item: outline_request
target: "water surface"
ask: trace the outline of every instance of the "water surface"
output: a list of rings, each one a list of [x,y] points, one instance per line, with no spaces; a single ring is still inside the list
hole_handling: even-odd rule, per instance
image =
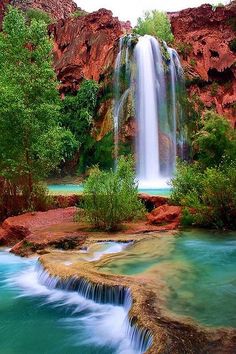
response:
[[[76,292],[69,292],[53,289],[49,289],[39,282],[37,270],[35,266],[37,261],[19,258],[1,249],[0,254],[0,339],[1,347],[0,352],[4,354],[40,354],[44,353],[67,354],[111,354],[115,353],[124,354],[137,354],[138,350],[133,350],[131,342],[127,335],[127,310],[120,306],[98,304],[81,296]]]
[[[216,327],[223,326],[236,328],[236,233],[223,233],[192,230],[184,232],[175,237],[164,236],[140,242],[135,245],[128,248],[120,255],[116,255],[115,258],[103,266],[103,270],[117,274],[125,274],[135,276],[142,274],[151,276],[158,281],[160,274],[163,276],[169,290],[167,306],[175,313],[188,316],[193,318],[204,325]]]
[[[53,194],[72,194],[83,193],[83,184],[51,184],[49,185],[48,186],[49,192]],[[161,188],[159,189],[139,189],[139,192],[142,193],[151,194],[149,195],[169,196],[170,194],[170,188]]]

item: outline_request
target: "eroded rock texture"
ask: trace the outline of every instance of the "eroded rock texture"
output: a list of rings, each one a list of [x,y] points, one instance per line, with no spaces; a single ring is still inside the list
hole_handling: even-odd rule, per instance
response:
[[[73,0],[47,0],[49,1],[43,0],[10,0],[9,2],[13,5],[18,7],[24,10],[31,8],[38,9],[42,10],[50,14],[55,20],[64,19],[70,17],[70,15],[78,9],[77,5],[76,4]]]
[[[55,44],[55,68],[61,84],[61,92],[76,90],[82,79],[92,79],[99,82],[104,80],[108,75],[112,75],[114,62],[117,52],[118,39],[122,35],[123,31],[120,21],[112,16],[112,12],[101,8],[99,11],[83,16],[71,19],[63,20],[54,25],[50,29],[54,36]]]
[[[187,82],[190,96],[197,95],[204,104],[206,108],[216,108],[217,112],[226,116],[231,122],[234,127],[236,126],[236,45],[236,1],[233,1],[230,6],[223,7],[223,6],[213,9],[211,5],[203,5],[198,8],[184,10],[178,13],[170,14],[172,28],[175,38],[175,45],[180,55],[187,74]]]

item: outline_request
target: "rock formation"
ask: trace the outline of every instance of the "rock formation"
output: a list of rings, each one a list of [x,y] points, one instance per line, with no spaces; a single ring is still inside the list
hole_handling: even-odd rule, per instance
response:
[[[235,33],[236,29],[236,1],[233,1],[229,6],[219,6],[215,8],[210,5],[203,5],[197,8],[183,10],[178,13],[173,13],[169,14],[175,39],[175,45],[181,57],[186,73],[186,81],[189,91],[190,97],[194,95],[199,98],[207,109],[215,108],[219,114],[225,115],[231,122],[234,127],[236,126],[236,39]]]
[[[18,7],[23,10],[26,10],[31,8],[36,9],[42,10],[47,13],[51,15],[52,18],[56,20],[69,18],[71,14],[77,10],[78,10],[78,8],[76,4],[73,0],[51,0],[47,1],[43,0],[9,0],[5,2],[11,3],[10,4]]]
[[[65,92],[78,89],[79,84],[82,79],[92,79],[99,82],[104,81],[107,76],[112,75],[114,62],[117,52],[117,46],[119,37],[124,33],[120,21],[112,16],[112,12],[101,8],[99,11],[86,15],[60,21],[50,27],[50,32],[53,34],[55,43],[54,51],[55,65],[56,72],[61,84],[61,91]]]

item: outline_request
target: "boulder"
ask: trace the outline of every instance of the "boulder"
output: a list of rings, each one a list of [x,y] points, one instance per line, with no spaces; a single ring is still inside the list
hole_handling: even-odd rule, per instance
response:
[[[84,241],[86,236],[83,232],[77,230],[77,224],[73,222],[76,214],[76,207],[72,207],[68,208],[51,210],[44,212],[39,212],[29,213],[9,218],[4,221],[0,230],[0,246],[14,246],[11,251],[22,256],[27,256],[40,250],[43,250],[47,247],[54,247],[64,249],[71,249],[81,245]]]
[[[156,208],[150,213],[147,215],[148,221],[150,224],[159,225],[163,225],[171,223],[176,224],[176,228],[180,223],[182,208],[178,206],[174,206],[166,204],[165,204]]]

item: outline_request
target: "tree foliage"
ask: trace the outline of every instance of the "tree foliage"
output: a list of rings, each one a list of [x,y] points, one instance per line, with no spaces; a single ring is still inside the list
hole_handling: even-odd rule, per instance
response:
[[[194,161],[191,163],[179,163],[177,167],[177,171],[175,176],[172,180],[172,191],[171,198],[173,203],[184,206],[183,219],[183,224],[194,224],[219,228],[236,228],[236,133],[225,118],[212,111],[209,111],[204,113],[199,123],[198,132],[195,128],[192,138],[193,152],[193,157]]]
[[[219,115],[212,111],[208,111],[203,115],[199,129],[193,136],[193,149],[194,153],[193,158],[198,161],[203,168],[214,166],[218,166],[224,159],[232,160],[236,159],[236,133],[225,118]]]
[[[119,161],[118,166],[116,171],[102,171],[97,167],[94,168],[85,184],[84,191],[84,206],[85,214],[88,220],[94,227],[107,230],[117,230],[122,222],[134,219],[136,217],[142,216],[143,212],[143,207],[140,200],[138,198],[138,192],[137,185],[135,181],[135,173],[133,167],[133,163],[131,159],[126,159],[122,157]]]
[[[78,142],[79,155],[78,170],[79,173],[84,173],[86,169],[98,163],[101,168],[110,168],[112,165],[112,152],[113,140],[111,134],[107,134],[99,142],[94,138],[94,134],[96,119],[96,112],[99,87],[97,83],[92,80],[84,80],[82,83],[76,95],[67,95],[63,101],[62,114],[62,125],[74,134]]]
[[[171,26],[170,21],[166,13],[160,11],[155,10],[151,11],[147,11],[144,16],[143,18],[138,18],[137,26],[135,28],[135,32],[138,34],[143,35],[147,34],[149,35],[156,36],[160,39],[166,41],[167,43],[171,43],[173,41],[174,37],[171,30]]]
[[[172,181],[172,186],[173,190],[171,196],[172,202],[185,207],[184,216],[184,222],[185,224],[187,219],[189,223],[207,227],[220,228],[236,229],[236,162],[231,162],[230,164],[214,167],[207,168],[203,170],[195,165],[184,164],[179,166],[175,177]]]
[[[48,38],[46,22],[34,19],[28,24],[22,12],[10,6],[8,13],[4,18],[3,30],[0,34],[0,129],[1,133],[0,156],[0,176],[8,181],[8,185],[15,188],[9,188],[9,199],[13,190],[25,196],[26,208],[31,204],[31,196],[33,192],[34,184],[54,169],[64,157],[64,144],[70,145],[72,155],[76,142],[71,132],[61,127],[59,123],[60,113],[60,100],[57,88],[58,85],[52,65],[52,41]]]

